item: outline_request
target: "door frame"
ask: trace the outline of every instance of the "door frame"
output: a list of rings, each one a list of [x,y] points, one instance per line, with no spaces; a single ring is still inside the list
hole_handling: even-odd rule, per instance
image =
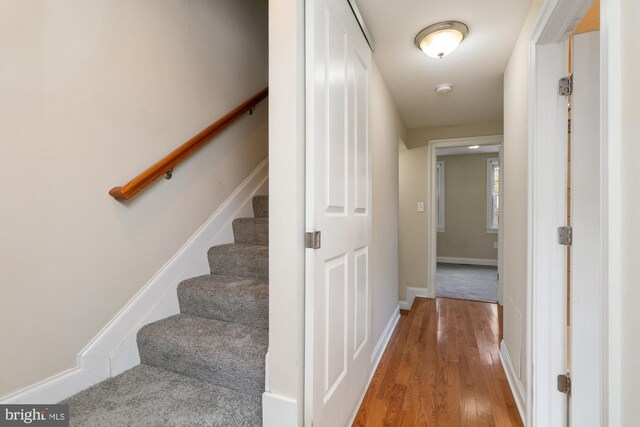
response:
[[[542,6],[530,37],[529,76],[528,199],[527,338],[526,425],[564,426],[566,402],[563,395],[555,390],[556,375],[564,373],[566,330],[556,325],[564,325],[566,313],[565,260],[563,247],[556,243],[556,229],[566,223],[566,132],[567,114],[566,101],[557,95],[557,81],[566,73],[567,55],[566,40],[591,4],[591,0],[546,0]],[[620,0],[601,0],[601,65],[601,170],[600,183],[602,214],[601,298],[603,302],[600,321],[602,357],[601,369],[602,389],[600,402],[602,418],[598,425],[620,425],[620,316],[619,312],[621,271],[619,257],[621,237],[620,222],[621,202],[620,179],[621,151],[620,122],[621,102],[620,73]]]
[[[437,156],[436,152],[437,148],[441,148],[462,147],[472,145],[501,145],[499,156],[502,163],[502,148],[504,139],[502,135],[492,135],[486,136],[446,139],[432,140],[428,141],[427,166],[427,185],[428,193],[426,211],[427,231],[427,264],[428,268],[427,287],[427,296],[434,299],[436,295],[437,239],[437,190],[436,169]],[[499,245],[498,252],[499,256],[498,261],[499,275],[498,288],[498,303],[502,306],[502,272],[500,271],[501,263],[500,257],[502,253],[500,246],[502,242],[503,225],[501,221],[499,225],[498,237]],[[503,171],[501,162],[501,177]]]

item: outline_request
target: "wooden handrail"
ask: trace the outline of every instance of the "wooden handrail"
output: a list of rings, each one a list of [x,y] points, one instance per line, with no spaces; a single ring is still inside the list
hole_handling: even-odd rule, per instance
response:
[[[141,173],[123,186],[115,187],[110,190],[109,194],[117,200],[122,201],[128,200],[151,183],[173,169],[178,164],[190,155],[210,141],[213,137],[220,133],[245,113],[253,110],[256,105],[268,96],[268,88],[266,88],[247,100],[176,149],[167,155],[159,161]]]

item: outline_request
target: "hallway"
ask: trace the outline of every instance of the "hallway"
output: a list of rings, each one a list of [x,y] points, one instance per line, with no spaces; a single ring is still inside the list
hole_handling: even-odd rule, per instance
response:
[[[416,298],[411,311],[402,315],[376,371],[353,425],[371,427],[385,425],[412,426],[416,425],[451,426],[522,426],[518,411],[498,355],[501,337],[501,311],[496,304],[442,298],[434,299]]]

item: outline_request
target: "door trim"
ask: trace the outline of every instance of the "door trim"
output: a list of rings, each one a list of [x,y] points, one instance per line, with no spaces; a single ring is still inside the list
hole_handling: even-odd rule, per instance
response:
[[[428,268],[427,275],[427,294],[429,298],[435,298],[436,273],[437,259],[437,205],[436,164],[437,160],[436,149],[474,145],[495,145],[499,144],[502,148],[503,140],[503,135],[486,136],[448,139],[428,140],[427,169],[427,193],[426,212],[429,213],[426,217],[427,225],[427,264]],[[502,302],[502,274],[500,274],[498,286],[498,298],[500,305]],[[501,236],[503,226],[500,222],[499,229],[499,236]]]
[[[358,8],[354,0],[347,0],[350,7],[367,42],[372,52],[375,52],[374,41]]]
[[[304,136],[305,129],[304,56],[304,0],[270,0],[269,5],[269,122],[269,232],[270,236],[269,255],[269,342],[266,390],[263,396],[263,427],[294,427],[302,424],[303,416],[304,348],[304,222],[304,191],[305,165]]]
[[[603,314],[601,318],[605,353],[603,375],[603,415],[605,419],[604,425],[622,425],[621,392],[622,375],[621,366],[622,353],[621,340],[622,321],[621,317],[622,269],[621,263],[622,221],[622,187],[621,182],[622,156],[621,116],[622,110],[621,65],[620,0],[601,0],[601,29],[600,33],[601,65],[601,170],[602,176],[601,187],[602,203],[605,208],[602,216],[603,244],[602,258],[603,292]]]
[[[566,224],[567,108],[566,100],[557,95],[557,81],[566,73],[567,43],[562,41],[557,43],[531,47],[530,56],[533,60],[533,66],[530,71],[529,140],[528,148],[527,233],[527,340],[526,353],[527,425],[564,426],[566,403],[565,395],[555,391],[556,376],[566,372],[566,329],[561,326],[566,324],[566,263],[564,246],[559,245],[556,240],[556,229]]]
[[[564,344],[558,345],[558,340],[563,342],[565,331],[557,326],[564,323],[563,285],[564,255],[555,240],[554,229],[563,224],[566,213],[564,184],[566,175],[566,155],[558,151],[558,147],[563,147],[566,139],[566,108],[561,108],[555,86],[566,65],[566,40],[591,4],[591,0],[547,0],[542,6],[530,38],[529,70],[528,207],[527,330],[526,370],[527,374],[527,425],[564,425],[564,396],[555,392],[555,378],[564,365]],[[619,425],[621,421],[620,394],[621,374],[620,370],[621,348],[620,328],[621,324],[620,311],[621,277],[620,254],[622,209],[620,183],[621,148],[620,119],[621,105],[620,0],[601,0],[601,142],[601,171],[600,184],[603,209],[602,222],[603,237],[602,260],[603,305],[601,319],[603,361],[601,366],[603,390],[600,402],[602,417],[598,425]],[[556,152],[557,156],[550,160],[548,154]]]

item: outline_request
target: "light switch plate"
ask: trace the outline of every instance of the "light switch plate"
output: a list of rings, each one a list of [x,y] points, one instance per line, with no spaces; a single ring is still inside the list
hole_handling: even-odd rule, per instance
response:
[[[493,244],[494,249],[498,249],[498,242],[494,242],[494,246]]]
[[[417,212],[423,212],[425,211],[425,207],[424,202],[418,202],[417,205]]]

